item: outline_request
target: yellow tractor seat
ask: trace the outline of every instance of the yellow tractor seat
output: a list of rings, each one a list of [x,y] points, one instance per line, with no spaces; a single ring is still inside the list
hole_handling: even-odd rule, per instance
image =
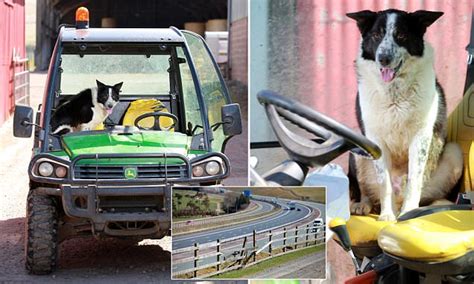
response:
[[[447,210],[388,225],[381,230],[378,237],[378,244],[384,253],[392,257],[397,262],[404,266],[414,270],[426,273],[432,273],[448,275],[453,274],[460,274],[474,272],[474,210]]]
[[[381,253],[381,251],[378,245],[377,240],[380,231],[387,226],[396,222],[381,221],[377,221],[379,215],[371,214],[366,216],[360,216],[352,215],[346,224],[349,234],[351,241],[354,254],[360,257],[366,256],[371,257],[375,256]]]
[[[141,99],[132,102],[124,116],[123,121],[123,126],[134,126],[135,121],[139,116],[147,113],[156,112],[169,112],[163,104],[159,100],[153,99]],[[166,129],[170,127],[173,123],[172,119],[168,117],[160,117],[159,120],[161,129]],[[154,124],[154,117],[149,117],[143,119],[139,124],[141,127],[152,128]],[[174,130],[172,127],[169,131],[173,132]]]

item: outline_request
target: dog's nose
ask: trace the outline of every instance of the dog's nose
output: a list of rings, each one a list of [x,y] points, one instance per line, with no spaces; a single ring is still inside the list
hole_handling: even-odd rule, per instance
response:
[[[113,104],[109,103],[108,105],[107,103],[107,107],[110,109],[113,108]]]
[[[392,62],[393,58],[391,55],[387,54],[380,54],[378,55],[378,59],[379,63],[383,66],[386,66],[390,64]]]

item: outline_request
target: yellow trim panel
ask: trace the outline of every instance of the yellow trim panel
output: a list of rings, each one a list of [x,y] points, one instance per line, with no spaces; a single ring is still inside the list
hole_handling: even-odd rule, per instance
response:
[[[405,259],[412,260],[430,262],[446,262],[457,258],[469,252],[474,250],[474,211],[460,210],[440,212],[396,223],[385,227],[380,233],[378,239],[378,244],[385,252]]]
[[[377,245],[377,239],[380,231],[385,227],[395,222],[379,221],[377,220],[379,216],[374,214],[371,214],[367,216],[360,216],[352,215],[347,223],[347,227],[351,241],[353,246],[372,246]]]

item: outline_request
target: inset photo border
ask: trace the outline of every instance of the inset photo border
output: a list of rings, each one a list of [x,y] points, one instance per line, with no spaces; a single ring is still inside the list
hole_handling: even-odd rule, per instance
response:
[[[172,279],[324,279],[326,275],[326,187],[257,187],[237,186],[235,187],[172,187],[172,242],[171,267]]]

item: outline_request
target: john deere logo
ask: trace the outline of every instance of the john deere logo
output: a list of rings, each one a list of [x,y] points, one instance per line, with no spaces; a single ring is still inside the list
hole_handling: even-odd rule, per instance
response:
[[[128,179],[135,179],[137,176],[137,169],[135,168],[125,168],[124,173],[125,178]]]

